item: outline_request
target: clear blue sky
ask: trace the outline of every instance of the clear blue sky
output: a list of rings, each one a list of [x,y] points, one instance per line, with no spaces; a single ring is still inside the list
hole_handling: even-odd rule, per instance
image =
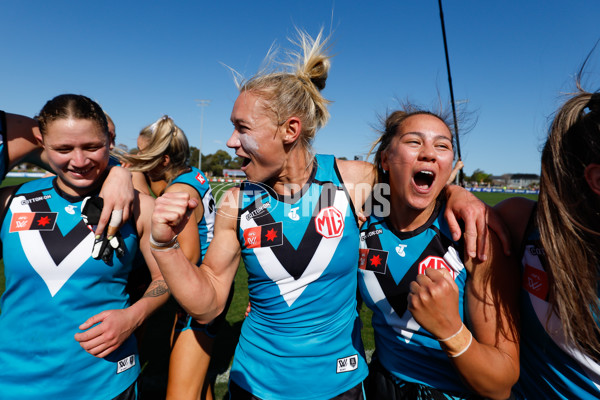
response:
[[[168,113],[186,133],[192,146],[200,147],[201,111],[195,99],[212,100],[205,108],[201,149],[205,155],[224,148],[231,131],[230,114],[237,92],[227,65],[249,77],[257,71],[272,43],[287,49],[296,25],[314,34],[322,27],[333,34],[335,55],[324,95],[332,101],[330,123],[318,133],[314,146],[316,151],[349,158],[366,153],[375,137],[378,116],[398,106],[398,99],[409,98],[423,105],[434,105],[439,96],[449,99],[446,69],[437,0],[403,1],[348,1],[314,0],[292,1],[100,1],[2,1],[0,31],[2,39],[0,109],[33,117],[48,99],[65,92],[84,94],[97,100],[113,118],[117,127],[117,142],[133,148],[140,128]],[[461,149],[467,175],[478,168],[495,175],[507,173],[539,173],[539,153],[551,114],[561,102],[560,94],[571,89],[575,72],[600,35],[600,0],[499,1],[445,0],[444,11],[456,101],[464,101],[477,120],[475,126],[461,137]],[[590,64],[589,91],[600,88],[600,50]]]

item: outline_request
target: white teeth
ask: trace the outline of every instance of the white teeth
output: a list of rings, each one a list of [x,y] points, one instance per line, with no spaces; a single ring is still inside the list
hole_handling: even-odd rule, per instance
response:
[[[433,175],[433,172],[429,171],[420,171],[420,173],[431,175]]]

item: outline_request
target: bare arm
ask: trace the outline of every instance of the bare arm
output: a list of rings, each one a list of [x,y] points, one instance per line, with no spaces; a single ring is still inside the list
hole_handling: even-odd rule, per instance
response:
[[[488,226],[497,234],[500,239],[506,254],[510,254],[510,241],[508,231],[502,221],[491,208],[487,206],[480,200],[464,188],[454,185],[449,185],[445,188],[447,199],[447,207],[444,215],[449,225],[454,240],[458,240],[461,235],[461,230],[457,219],[463,219],[465,228],[464,235],[465,246],[467,254],[472,258],[478,257],[481,260],[485,260],[487,256],[486,253],[487,245],[486,241],[488,237],[487,232]]]
[[[494,209],[507,226],[511,239],[511,245],[513,253],[516,254],[520,249],[525,235],[525,231],[532,212],[535,205],[535,201],[520,197],[511,197],[497,204]]]
[[[448,206],[445,213],[445,217],[448,222],[454,240],[458,240],[462,234],[458,220],[462,219],[465,224],[465,231],[464,235],[467,253],[472,257],[478,256],[483,260],[486,256],[486,241],[488,225],[498,234],[504,246],[506,253],[510,254],[509,236],[505,227],[500,218],[486,205],[465,189],[454,185],[448,185],[446,191]],[[389,193],[389,185],[383,184],[373,186],[376,178],[376,172],[372,164],[360,161],[337,160],[338,168],[355,207],[357,213],[364,211],[365,202],[371,194],[378,200],[383,202],[383,212],[389,213],[390,208],[386,198]]]
[[[135,171],[131,171],[132,177],[133,187],[141,193],[145,194],[150,195],[150,190],[149,188],[143,172]]]
[[[112,238],[120,226],[128,220],[131,214],[130,212],[134,201],[134,191],[131,174],[129,170],[122,167],[115,166],[111,167],[108,175],[103,184],[100,194],[104,201],[104,206],[95,233],[101,236],[110,220],[110,225],[107,229],[107,236]]]
[[[465,319],[472,330],[462,325],[458,308],[458,288],[447,271],[428,269],[411,284],[411,292],[409,296],[409,309],[419,324],[437,338],[465,383],[477,393],[485,397],[505,399],[509,397],[511,388],[519,377],[518,320],[518,272],[515,261],[509,258],[503,253],[499,241],[492,234],[487,261],[476,264],[473,260],[468,260],[465,264],[469,272],[466,288],[467,315]],[[454,338],[447,341],[442,339]]]
[[[195,200],[198,205],[196,206],[186,224],[178,236],[178,241],[182,250],[191,264],[196,264],[200,259],[201,254],[200,245],[200,241],[197,224],[202,218],[204,211],[202,202],[198,193],[194,188],[186,184],[176,183],[166,188],[165,193],[184,192],[189,194],[190,198]]]
[[[223,197],[232,201],[221,202],[215,222],[214,236],[200,268],[190,263],[180,248],[162,249],[154,249],[153,254],[172,293],[182,307],[195,319],[202,323],[208,323],[220,314],[224,309],[231,285],[239,264],[241,250],[236,233],[237,221],[237,188],[232,188]],[[157,199],[152,221],[152,236],[156,242],[167,243],[182,230],[193,209],[197,206],[197,202],[190,198],[188,193],[166,193]]]
[[[42,153],[42,147],[36,136],[39,136],[39,130],[37,122],[34,119],[21,115],[6,113],[6,120],[7,146],[9,162],[9,170],[22,162],[29,162],[49,171],[49,168]]]
[[[491,232],[490,237],[490,249],[488,261],[478,264],[472,260],[466,264],[470,274],[467,283],[467,310],[473,337],[473,344],[463,355],[452,359],[456,367],[467,384],[484,397],[505,399],[509,397],[511,388],[519,378],[519,323],[518,310],[519,276],[517,262],[513,257],[506,256],[497,237]]]
[[[9,160],[9,170],[21,162],[29,162],[51,171],[47,163],[41,144],[42,137],[37,123],[34,119],[20,115],[6,113],[7,148]],[[96,231],[96,235],[101,235],[109,221],[113,210],[122,210],[122,216],[119,222],[113,221],[114,229],[109,229],[108,236],[113,236],[118,228],[129,218],[133,199],[133,185],[131,181],[131,173],[123,167],[112,167],[110,172],[102,187],[100,195],[104,200],[104,207]]]
[[[149,242],[151,224],[150,219],[153,208],[153,199],[149,196],[137,194],[138,201],[134,202],[134,216],[136,220],[136,227],[140,237],[139,245],[152,279],[147,290],[139,300],[126,309],[106,310],[90,318],[79,327],[83,332],[77,333],[75,338],[86,351],[97,357],[105,357],[115,350],[156,310],[165,303],[169,295],[169,290],[151,253]]]

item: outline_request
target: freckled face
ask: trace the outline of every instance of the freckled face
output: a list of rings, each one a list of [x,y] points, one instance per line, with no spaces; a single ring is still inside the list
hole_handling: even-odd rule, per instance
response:
[[[452,135],[445,123],[436,117],[429,115],[420,114],[409,117],[398,128],[395,136],[392,140],[388,149],[382,153],[382,167],[389,172],[390,185],[392,200],[414,210],[432,210],[435,206],[435,200],[445,185],[452,170],[453,154]]]
[[[46,132],[43,136],[43,143],[47,156],[49,164],[57,175],[58,186],[69,195],[78,196],[86,194],[98,185],[98,181],[108,166],[110,140],[107,133],[103,132],[97,122],[85,119],[69,119],[57,119],[46,126]]]
[[[264,100],[251,92],[243,91],[238,97],[234,105],[231,116],[231,120],[235,128],[227,143],[228,147],[235,149],[236,155],[244,159],[242,168],[249,180],[265,182],[275,177],[282,168],[285,160],[285,154],[281,131],[269,114]]]

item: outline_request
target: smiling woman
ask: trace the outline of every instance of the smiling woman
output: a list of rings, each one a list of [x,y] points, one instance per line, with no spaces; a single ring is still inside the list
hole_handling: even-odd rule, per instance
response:
[[[12,249],[3,253],[6,288],[1,300],[0,331],[0,365],[12,365],[0,371],[0,391],[3,399],[33,399],[46,398],[79,399],[89,397],[108,399],[135,399],[137,390],[136,383],[140,370],[136,340],[131,334],[152,312],[167,300],[168,290],[149,249],[150,219],[154,203],[150,196],[134,195],[133,216],[121,227],[122,246],[116,257],[91,257],[95,239],[91,217],[83,203],[93,204],[107,175],[110,141],[106,118],[100,106],[83,95],[60,95],[47,102],[38,116],[40,131],[38,135],[56,176],[27,182],[17,187],[3,188],[0,192],[3,219],[0,234],[4,249]],[[144,256],[153,279],[143,297],[134,304],[130,304],[125,288],[134,257],[139,247]]]

